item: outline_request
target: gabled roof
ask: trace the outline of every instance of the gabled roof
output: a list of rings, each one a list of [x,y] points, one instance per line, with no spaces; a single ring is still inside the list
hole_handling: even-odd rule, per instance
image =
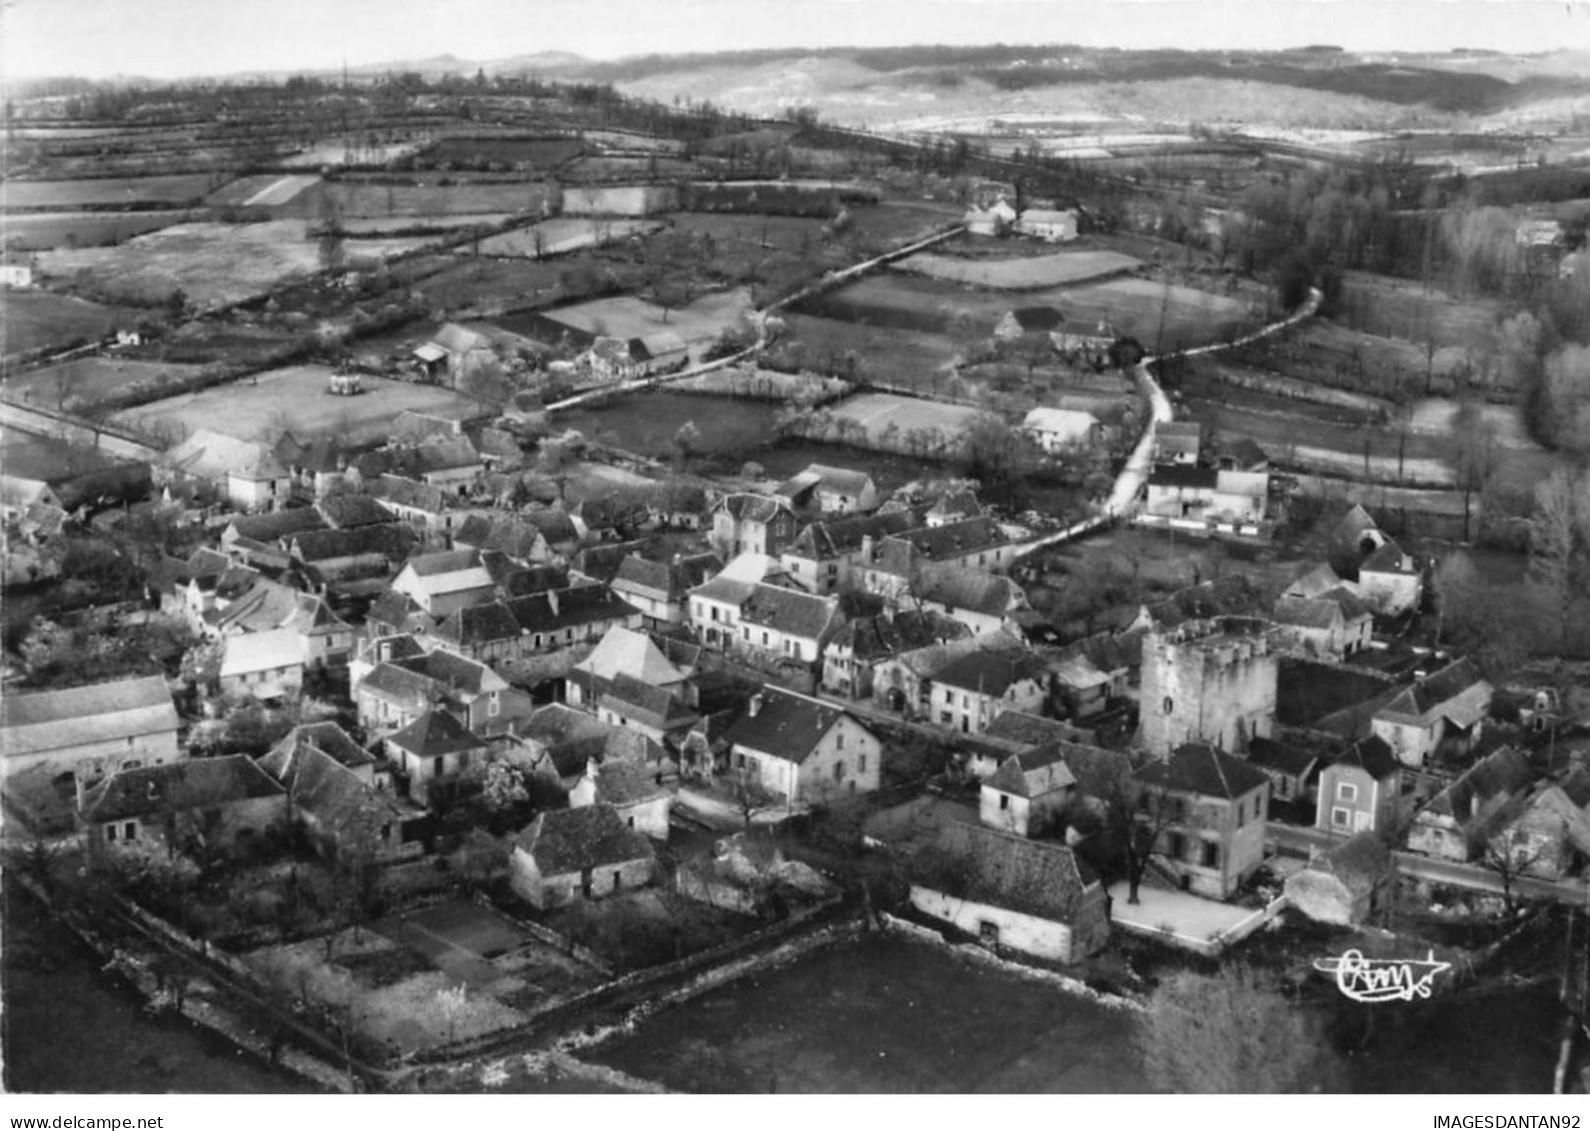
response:
[[[317,826],[336,839],[373,832],[383,825],[400,823],[408,816],[391,796],[368,783],[317,745],[303,747],[293,762],[290,774],[284,781],[294,810],[312,816]]]
[[[618,810],[646,803],[670,796],[670,791],[658,781],[658,772],[629,762],[613,760],[601,764],[594,775],[595,802],[613,805]]]
[[[1417,564],[1411,556],[1406,554],[1395,542],[1389,539],[1372,552],[1360,563],[1359,572],[1386,573],[1402,575],[1416,575],[1420,572]]]
[[[487,665],[443,649],[436,649],[422,655],[394,661],[411,671],[421,673],[452,691],[477,696],[487,692],[506,690],[508,683]]]
[[[1493,690],[1469,658],[1463,658],[1403,690],[1376,713],[1375,718],[1395,723],[1424,725],[1438,717],[1446,718],[1458,726],[1466,728],[1483,718],[1488,710]]]
[[[524,513],[525,519],[537,528],[549,544],[576,543],[582,539],[582,533],[568,513],[558,507],[542,506],[528,509]]]
[[[849,649],[858,661],[878,660],[943,641],[963,639],[971,635],[970,628],[958,620],[930,611],[907,610],[891,615],[880,615],[849,620],[837,631],[830,644],[830,648]]]
[[[315,509],[329,526],[340,528],[353,528],[387,523],[393,521],[393,515],[375,499],[365,495],[352,493],[331,496],[316,502]]]
[[[1007,655],[992,651],[980,650],[968,653],[952,660],[933,675],[932,679],[935,684],[964,690],[995,697],[1003,696],[1012,685],[1022,680],[1039,678],[1044,669],[1043,663],[1036,655],[1028,654]]]
[[[1084,439],[1090,436],[1100,423],[1097,417],[1091,412],[1045,407],[1036,407],[1028,412],[1022,423],[1022,427],[1029,430],[1056,434],[1069,439]]]
[[[1328,563],[1320,563],[1299,574],[1285,589],[1283,596],[1314,599],[1319,598],[1342,585],[1342,580]]]
[[[736,493],[725,496],[713,510],[726,510],[736,521],[770,522],[780,515],[794,516],[786,501],[780,498],[748,493]]]
[[[60,749],[76,745],[177,731],[178,718],[167,683],[161,676],[143,676],[60,690],[15,693],[9,692],[0,697],[0,755],[15,756]]]
[[[987,788],[1020,797],[1033,798],[1070,787],[1077,782],[1065,759],[1063,750],[1056,746],[1034,748],[1011,755],[1002,761],[996,771],[983,784]]]
[[[1343,620],[1340,606],[1334,602],[1322,599],[1283,596],[1277,601],[1271,617],[1277,624],[1290,627],[1328,630]]]
[[[1043,744],[1074,739],[1077,733],[1073,727],[1063,721],[1051,719],[1021,711],[1008,710],[1000,713],[983,732],[982,738],[1036,746]]]
[[[1378,532],[1378,525],[1361,504],[1355,503],[1348,507],[1332,528],[1332,539],[1340,543],[1351,545],[1356,548],[1362,536],[1369,531]]]
[[[1019,585],[1006,577],[970,567],[939,566],[925,570],[915,589],[915,595],[923,601],[943,605],[952,610],[964,610],[994,617],[1003,617],[1025,599]]]
[[[235,537],[247,538],[264,543],[273,543],[286,536],[327,528],[327,523],[314,507],[298,507],[252,515],[238,515],[230,524],[229,529]]]
[[[943,829],[933,851],[923,854],[915,868],[917,882],[954,896],[1062,923],[1070,923],[1079,915],[1083,894],[1098,878],[1064,845],[1030,839],[971,824],[954,823]]]
[[[480,455],[467,436],[458,435],[440,439],[434,439],[420,445],[412,454],[410,465],[418,474],[422,475],[479,466],[482,462]]]
[[[667,601],[678,601],[693,588],[702,584],[722,569],[722,561],[713,554],[694,555],[671,562],[654,561],[632,554],[621,562],[611,583],[617,591],[636,593]]]
[[[1170,628],[1192,620],[1202,620],[1225,616],[1258,615],[1262,606],[1261,596],[1246,576],[1241,574],[1230,574],[1223,577],[1178,590],[1169,597],[1145,609],[1149,621],[1159,628]]]
[[[839,616],[837,598],[823,597],[764,584],[757,584],[740,608],[740,623],[776,630],[786,635],[807,639],[819,639],[828,631]]]
[[[629,542],[599,544],[582,548],[574,557],[572,565],[574,570],[585,576],[603,584],[608,584],[613,580],[624,561],[633,556],[639,555],[644,548],[644,542],[633,541]]]
[[[1534,782],[1537,775],[1521,752],[1511,746],[1503,746],[1477,762],[1430,801],[1427,808],[1433,814],[1449,816],[1461,824],[1470,821],[1480,809],[1496,798],[1506,798],[1520,793]]]
[[[272,452],[271,446],[209,430],[201,429],[165,454],[162,460],[166,465],[187,474],[222,482],[229,474],[251,479],[287,477],[288,473]]]
[[[367,483],[366,490],[369,495],[390,505],[412,509],[431,514],[440,514],[452,508],[454,496],[439,487],[412,479],[381,473],[377,478]]]
[[[449,439],[458,435],[461,431],[460,423],[454,420],[435,416],[413,410],[404,410],[391,423],[388,433],[388,443],[392,445],[415,445],[438,439]],[[445,327],[444,331],[451,329],[463,329],[456,327]]]
[[[423,554],[409,558],[401,571],[412,575],[416,589],[427,594],[450,593],[469,589],[488,588],[492,586],[492,579],[482,564],[479,554],[473,550],[453,550]]]
[[[85,821],[101,822],[161,813],[213,808],[255,799],[284,796],[284,789],[246,755],[236,754],[208,758],[184,759],[157,765],[120,770],[85,792],[81,808]]]
[[[1216,468],[1193,465],[1170,464],[1155,464],[1147,482],[1149,487],[1163,487],[1181,489],[1206,489],[1213,490],[1219,482],[1219,472]]]
[[[795,499],[814,489],[827,492],[833,492],[859,499],[869,487],[875,486],[872,477],[863,471],[818,464],[812,464],[775,490],[780,497]]]
[[[1136,777],[1146,785],[1174,791],[1226,799],[1237,799],[1256,789],[1269,789],[1270,779],[1262,771],[1244,761],[1202,743],[1189,743],[1178,748],[1167,761],[1152,762],[1136,771]]]
[[[569,572],[565,567],[548,563],[519,568],[503,567],[493,556],[497,551],[487,551],[483,555],[488,567],[494,571],[498,586],[504,597],[508,599],[572,587]]]
[[[859,550],[867,536],[876,540],[911,529],[915,522],[908,511],[893,511],[871,515],[853,515],[808,524],[783,552],[785,556],[796,557],[804,560],[825,561],[852,554]]]
[[[1376,735],[1355,742],[1332,761],[1331,765],[1360,768],[1376,781],[1382,781],[1400,773],[1402,768],[1388,744]]]
[[[1319,752],[1302,745],[1260,736],[1256,736],[1250,740],[1247,759],[1250,764],[1263,770],[1301,777],[1307,776],[1320,760]]]
[[[486,742],[467,729],[450,714],[444,711],[432,710],[423,714],[412,723],[387,737],[385,741],[409,752],[420,758],[434,757],[486,748]]]
[[[671,692],[661,687],[653,686],[627,674],[620,673],[607,682],[607,691],[598,698],[598,706],[606,708],[625,718],[667,731],[693,726],[699,717],[691,711]]]
[[[685,676],[667,660],[646,634],[615,625],[607,631],[596,647],[575,669],[605,680],[613,680],[622,675],[631,677],[655,688],[661,688],[682,682]]]
[[[1009,540],[997,523],[991,518],[980,516],[934,526],[925,526],[903,532],[883,540],[879,551],[889,569],[898,566],[908,570],[910,562],[909,555],[896,561],[890,554],[890,548],[908,544],[916,554],[930,562],[937,562],[956,558],[1005,545]]]
[[[357,744],[337,723],[326,721],[296,726],[265,755],[259,759],[259,766],[277,780],[289,784],[306,751],[313,749],[343,766],[352,769],[374,764],[378,759]]]
[[[301,560],[308,563],[378,554],[395,561],[403,558],[417,539],[417,534],[409,524],[400,521],[347,529],[309,531],[293,536],[291,542]]]
[[[602,585],[588,585],[558,590],[550,590],[511,600],[506,603],[523,630],[534,633],[546,633],[583,625],[625,620],[639,615],[639,610]]]
[[[926,519],[979,517],[983,514],[983,508],[974,491],[962,488],[947,491],[941,495],[926,512]]]
[[[549,551],[541,531],[534,525],[512,516],[475,514],[467,517],[462,525],[453,535],[454,546],[464,546],[483,551],[496,551],[518,561],[527,561],[547,555]]]
[[[750,708],[729,727],[724,736],[728,743],[770,755],[781,760],[801,764],[810,755],[824,735],[847,714],[842,709],[826,702],[770,685],[765,687],[753,701],[754,715]]]
[[[575,809],[544,810],[516,839],[516,848],[531,855],[541,876],[553,876],[654,858],[654,850],[645,836],[629,828],[611,805],[600,803]]]
[[[508,639],[516,639],[523,634],[520,624],[506,604],[499,601],[458,609],[437,623],[431,632],[437,638],[459,646],[477,646]]]
[[[222,678],[301,666],[303,661],[302,645],[298,632],[291,628],[277,628],[266,631],[224,637],[224,651],[219,673]]]

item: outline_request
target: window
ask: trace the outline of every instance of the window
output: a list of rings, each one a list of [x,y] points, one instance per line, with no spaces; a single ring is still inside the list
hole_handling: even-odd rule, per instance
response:
[[[1347,802],[1355,802],[1357,797],[1357,785],[1343,782],[1338,784],[1337,789],[1337,800]]]
[[[470,761],[470,753],[467,751],[461,751],[459,754],[459,766],[460,770],[467,769]]]
[[[1162,706],[1162,712],[1167,715],[1173,713],[1174,707],[1174,702],[1172,698],[1168,696],[1163,699]]]
[[[842,760],[835,763],[834,768],[834,780],[837,782],[844,781],[845,765]]]
[[[381,824],[379,831],[379,838],[383,841],[389,841],[391,838],[392,827],[390,823]]]
[[[1009,810],[1010,797],[1005,794],[1000,794],[999,801],[999,807],[1001,811]]]
[[[999,942],[1000,932],[997,924],[986,920],[979,920],[979,937],[981,942],[988,945],[997,946]]]
[[[132,841],[137,839],[137,824],[133,821],[129,821],[124,824],[123,833],[124,839],[128,841]]]
[[[857,773],[865,773],[867,769],[867,757],[864,753],[859,755]]]
[[[1331,824],[1333,828],[1340,828],[1345,829],[1349,828],[1351,819],[1350,810],[1342,807],[1333,807],[1331,811]]]
[[[761,634],[761,642],[764,647],[769,646],[769,636],[768,632],[764,631]]]
[[[841,731],[836,733],[835,750],[843,750],[844,748],[845,737],[844,733]]]
[[[1238,828],[1244,827],[1246,818],[1246,806],[1245,802],[1239,802],[1236,811],[1236,823]]]
[[[117,827],[113,824],[109,824],[105,826],[106,841],[113,843],[117,840]]]
[[[488,707],[488,716],[495,717],[500,714],[500,693],[493,692],[490,699]]]
[[[445,771],[445,756],[438,756],[433,758],[433,776],[441,777]]]
[[[1202,846],[1201,861],[1202,866],[1208,868],[1219,868],[1220,848],[1218,842],[1204,842]]]

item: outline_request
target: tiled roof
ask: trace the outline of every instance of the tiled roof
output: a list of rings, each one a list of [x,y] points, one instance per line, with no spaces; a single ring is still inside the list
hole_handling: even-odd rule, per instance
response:
[[[1360,768],[1378,781],[1400,772],[1401,766],[1387,743],[1376,735],[1354,742],[1347,750],[1333,760],[1332,764]]]
[[[378,473],[378,477],[367,483],[366,491],[373,498],[397,506],[416,510],[431,514],[439,514],[451,508],[454,497],[439,487],[399,476]]]
[[[1097,880],[1068,847],[1050,842],[1036,841],[976,825],[956,823],[944,828],[934,849],[924,854],[916,869],[918,882],[961,898],[1062,923],[1072,922],[1079,915],[1083,893]]]
[[[604,680],[613,680],[622,675],[629,676],[657,688],[679,683],[685,676],[669,662],[646,634],[615,625],[608,630],[591,654],[578,664],[575,668]]]
[[[302,645],[298,632],[291,628],[277,628],[268,631],[228,636],[224,638],[224,651],[219,673],[222,678],[302,666]]]
[[[602,763],[595,776],[596,801],[613,805],[618,808],[641,804],[669,796],[671,792],[657,780],[658,772],[634,764],[615,760]]]
[[[238,516],[229,524],[236,537],[248,538],[264,543],[270,543],[291,535],[326,528],[327,524],[320,513],[313,507],[297,507],[254,515]]]
[[[318,747],[305,747],[296,762],[287,783],[292,809],[312,816],[316,825],[338,840],[374,833],[382,825],[400,823],[407,815],[392,797],[372,786]]]
[[[410,524],[398,521],[349,529],[310,531],[293,536],[292,543],[300,560],[312,563],[344,558],[380,554],[394,561],[403,559],[418,537]]]
[[[831,642],[831,647],[851,650],[856,659],[864,661],[881,659],[943,641],[963,639],[971,635],[971,630],[960,621],[931,611],[908,610],[890,616],[883,615],[860,618],[849,621],[838,630]]]
[[[798,764],[808,757],[821,739],[845,714],[841,708],[816,699],[769,685],[759,693],[760,702],[753,715],[749,709],[732,724],[724,736],[727,742]]]
[[[694,555],[671,562],[653,561],[633,554],[622,560],[611,583],[618,591],[642,594],[660,600],[677,601],[693,588],[702,584],[722,569],[722,562],[713,554]]]
[[[1360,563],[1359,572],[1388,573],[1404,575],[1417,575],[1419,571],[1417,563],[1394,542],[1389,539],[1372,552]]]
[[[1471,659],[1463,658],[1407,688],[1390,700],[1374,717],[1393,722],[1424,722],[1437,717],[1444,717],[1463,727],[1471,726],[1486,714],[1493,689],[1481,676]]]
[[[388,433],[389,443],[396,445],[417,444],[436,439],[446,439],[457,435],[460,430],[459,422],[449,419],[433,416],[413,410],[404,410],[393,420]],[[444,326],[444,332],[449,328]]]
[[[995,773],[986,780],[985,787],[1020,797],[1031,798],[1070,787],[1076,780],[1065,759],[1063,750],[1057,746],[1035,748],[1014,754],[1002,761]]]
[[[726,496],[718,503],[717,508],[725,510],[738,521],[770,522],[781,513],[794,517],[786,502],[782,498],[745,493],[737,493]]]
[[[825,561],[853,554],[861,548],[864,538],[871,537],[877,540],[908,530],[914,525],[913,517],[907,511],[894,511],[870,515],[853,515],[808,524],[784,551],[784,555],[805,560]]]
[[[572,564],[574,570],[603,584],[609,584],[616,575],[621,565],[630,557],[639,554],[644,548],[644,542],[629,542],[600,544],[583,548],[574,557]]]
[[[549,544],[577,542],[581,539],[581,534],[569,515],[564,511],[555,507],[537,507],[525,511],[525,519],[537,528]]]
[[[970,567],[941,566],[925,569],[914,592],[921,600],[994,617],[1002,617],[1023,601],[1024,595],[1018,585],[1006,577]]]
[[[1271,618],[1277,623],[1285,626],[1326,630],[1330,628],[1341,619],[1340,605],[1328,600],[1297,597],[1282,597],[1277,601]]]
[[[1215,468],[1193,465],[1171,464],[1156,464],[1148,479],[1148,487],[1163,487],[1183,489],[1207,489],[1212,490],[1218,485],[1219,473]]]
[[[532,856],[541,875],[550,877],[593,868],[654,859],[656,853],[645,836],[629,828],[610,805],[598,803],[587,807],[542,811],[517,838],[516,846]]]
[[[851,469],[811,463],[805,470],[777,489],[775,493],[781,497],[794,498],[814,488],[824,491],[836,492],[859,500],[869,486],[873,486],[873,480],[866,472]]]
[[[1201,620],[1230,615],[1256,615],[1262,608],[1261,596],[1246,576],[1241,574],[1230,574],[1223,577],[1181,589],[1162,601],[1146,607],[1148,618],[1153,624],[1162,628],[1174,627],[1190,620]]]
[[[1300,574],[1288,585],[1283,595],[1289,597],[1318,598],[1340,586],[1343,582],[1330,565],[1322,563],[1309,568]]]
[[[551,590],[511,600],[506,604],[524,630],[535,633],[555,632],[565,628],[610,621],[624,620],[639,615],[639,610],[614,594],[605,585],[588,585],[559,590]]]
[[[983,733],[983,737],[1033,745],[1073,739],[1075,734],[1074,728],[1062,721],[1050,719],[1020,711],[1002,711]]]
[[[330,496],[315,503],[315,509],[329,526],[340,528],[352,528],[382,524],[393,521],[393,515],[375,499],[366,495],[350,493]]]
[[[926,526],[903,532],[885,539],[879,547],[881,553],[887,553],[889,546],[908,543],[916,554],[930,562],[937,562],[956,558],[1006,545],[1008,540],[996,521],[990,518],[980,516],[934,526]],[[891,567],[895,564],[892,558],[888,560]],[[908,560],[902,564],[909,566]]]
[[[1250,741],[1248,753],[1249,763],[1260,768],[1294,776],[1306,775],[1319,760],[1319,753],[1302,745],[1256,736]]]
[[[1503,746],[1476,763],[1429,802],[1428,809],[1433,813],[1451,816],[1461,824],[1471,820],[1478,809],[1493,798],[1510,796],[1518,793],[1533,783],[1537,776],[1522,753],[1512,746]]]
[[[453,536],[455,546],[465,546],[484,551],[495,551],[522,562],[546,556],[549,552],[540,530],[532,524],[507,515],[470,515]]]
[[[81,809],[86,820],[100,822],[163,812],[213,808],[254,799],[284,796],[284,789],[246,755],[236,754],[210,758],[182,759],[168,763],[119,771],[85,792]]]
[[[626,718],[664,730],[671,730],[692,725],[699,718],[680,702],[674,694],[662,688],[653,686],[627,674],[620,673],[608,682],[606,692],[599,700],[599,704]]]
[[[1167,761],[1156,761],[1138,769],[1135,776],[1149,786],[1219,798],[1234,799],[1260,788],[1268,789],[1271,781],[1264,773],[1246,762],[1202,743],[1190,743],[1178,748]]]
[[[774,629],[786,635],[807,639],[817,639],[827,632],[839,615],[837,600],[763,584],[758,584],[741,607],[740,619],[743,624]]]
[[[1007,655],[992,651],[978,650],[956,658],[933,674],[934,684],[976,692],[985,696],[1000,697],[1013,685],[1022,680],[1039,678],[1043,670],[1043,663],[1036,655],[1024,654]]]
[[[444,649],[437,649],[423,655],[404,659],[396,662],[412,671],[420,673],[454,691],[460,691],[472,696],[477,696],[487,691],[507,689],[507,682],[488,666]]]
[[[431,633],[438,638],[459,646],[476,646],[520,637],[523,633],[519,623],[507,606],[500,601],[459,609],[438,622]]]
[[[434,757],[461,752],[483,749],[486,743],[468,730],[446,711],[432,710],[422,715],[412,723],[386,738],[387,744],[397,746],[421,758]]]
[[[327,721],[297,726],[258,761],[259,765],[274,778],[285,783],[289,781],[304,751],[314,748],[341,765],[350,768],[362,767],[375,763],[377,759],[357,744],[337,723]]]
[[[178,719],[168,686],[162,676],[144,676],[60,690],[15,693],[10,691],[0,697],[0,754],[12,756],[60,749],[74,745],[177,731]]]

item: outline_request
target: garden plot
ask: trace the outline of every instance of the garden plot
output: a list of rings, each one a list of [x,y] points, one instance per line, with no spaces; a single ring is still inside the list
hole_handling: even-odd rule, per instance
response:
[[[535,259],[564,254],[585,248],[597,247],[636,235],[648,234],[662,227],[660,222],[644,220],[557,218],[540,222],[529,227],[501,233],[480,241],[476,253],[486,256],[521,257]]]
[[[106,306],[69,296],[40,291],[11,291],[5,295],[0,326],[0,357],[50,346],[64,347],[80,340],[98,340],[118,327],[130,327],[147,315],[147,311]]]
[[[704,295],[682,309],[669,309],[626,295],[575,304],[544,312],[547,318],[590,334],[603,334],[621,338],[645,337],[662,331],[671,331],[689,343],[711,342],[724,330],[735,325],[744,313],[752,309],[750,293],[743,287],[734,290]]]
[[[184,175],[95,178],[76,180],[29,181],[8,180],[4,186],[4,205],[5,209],[98,208],[126,208],[141,205],[179,205],[196,204],[218,184],[214,174],[189,174]]]
[[[363,393],[351,397],[328,393],[329,367],[308,365],[274,370],[235,382],[138,406],[115,415],[112,420],[145,431],[161,427],[180,433],[173,442],[202,429],[247,438],[268,434],[273,441],[284,429],[300,439],[336,434],[345,444],[356,445],[386,438],[396,417],[407,410],[467,421],[488,411],[477,401],[443,388],[366,376]]]
[[[83,271],[100,291],[142,302],[162,302],[179,292],[198,307],[233,304],[262,294],[287,278],[315,273],[322,267],[320,249],[308,235],[305,221],[288,220],[239,225],[211,223],[181,224],[132,239],[116,247],[50,251],[40,255],[40,267],[49,275],[68,275]]]
[[[1102,278],[1131,271],[1141,265],[1141,260],[1113,251],[1092,250],[1055,253],[1049,255],[1003,259],[968,259],[925,252],[901,260],[895,265],[898,269],[960,284],[997,289],[1020,290],[1040,289]]]

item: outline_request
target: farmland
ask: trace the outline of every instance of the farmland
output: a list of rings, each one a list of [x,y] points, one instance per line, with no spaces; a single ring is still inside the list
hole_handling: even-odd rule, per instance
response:
[[[243,436],[288,430],[300,439],[335,434],[346,443],[357,445],[385,438],[395,417],[409,410],[465,421],[483,413],[480,403],[444,388],[366,377],[366,392],[357,396],[337,396],[327,392],[328,367],[307,365],[266,372],[244,380],[147,404],[115,414],[112,420],[143,431],[168,427],[184,437],[202,429]]]
[[[97,339],[120,327],[130,327],[145,315],[143,311],[103,305],[70,296],[38,291],[10,291],[4,297],[4,317],[0,321],[3,339],[0,343],[0,357],[50,346],[63,347],[81,339]]]
[[[82,413],[90,411],[108,397],[134,389],[156,387],[192,376],[201,366],[134,360],[111,356],[91,356],[71,360],[7,378],[5,387],[8,394],[26,403],[64,411]]]
[[[139,211],[135,212],[59,212],[16,214],[5,217],[6,240],[15,248],[26,251],[68,247],[89,247],[115,244],[132,237],[197,218],[199,214],[189,211]]]
[[[835,420],[850,421],[864,429],[870,441],[881,447],[889,448],[898,445],[886,442],[892,429],[903,435],[920,431],[936,432],[946,439],[957,437],[982,414],[982,410],[970,407],[945,404],[887,394],[864,394],[849,399],[830,408]]]
[[[595,440],[649,457],[666,459],[674,454],[673,437],[684,423],[694,421],[700,434],[699,451],[708,456],[743,455],[745,459],[760,458],[759,450],[772,440],[775,405],[762,401],[714,397],[658,391],[624,398],[606,406],[579,408],[556,414],[553,421],[557,429],[572,428]]]
[[[567,218],[559,218],[542,221],[528,227],[501,233],[480,241],[475,253],[486,256],[519,257],[537,259],[600,245],[656,230],[661,225],[656,221]]]
[[[1042,289],[1120,274],[1140,267],[1140,261],[1133,257],[1110,251],[1073,251],[1048,255],[1000,259],[983,258],[967,259],[927,252],[919,253],[894,264],[898,269],[957,284],[1007,290]]]
[[[8,210],[38,209],[43,210],[109,208],[170,207],[198,204],[217,184],[217,177],[210,174],[188,174],[184,175],[84,179],[78,180],[36,181],[7,180],[4,185],[4,207]]]
[[[50,251],[41,255],[41,268],[50,275],[86,274],[97,292],[151,304],[164,303],[179,291],[192,303],[202,306],[238,302],[262,293],[290,276],[311,274],[322,267],[319,248],[308,237],[304,221],[277,221],[249,225],[183,224],[132,239],[116,247]]]
[[[787,343],[779,348],[779,355],[796,364],[816,367],[825,372],[844,374],[850,369],[849,356],[855,357],[855,376],[886,383],[928,388],[949,378],[951,364],[959,353],[956,341],[947,334],[907,330],[886,331],[848,321],[797,314],[784,316]]]
[[[343,217],[411,217],[474,214],[520,214],[540,211],[549,199],[549,187],[538,182],[510,181],[472,181],[454,184],[426,183],[385,183],[348,178],[321,186],[316,192],[324,194],[325,208]]]
[[[550,171],[580,155],[584,146],[578,138],[498,135],[455,136],[442,139],[425,151],[424,155],[428,160],[444,166],[453,165],[459,167],[502,166]]]
[[[666,330],[674,332],[690,344],[712,341],[725,329],[735,324],[751,306],[748,290],[737,289],[702,296],[688,306],[675,310],[664,308],[629,295],[593,300],[546,311],[547,317],[590,334],[604,334],[624,338],[639,337]]]
[[[503,309],[545,304],[567,297],[589,294],[599,276],[586,260],[539,261],[523,259],[435,255],[407,260],[393,270],[414,291],[420,294],[433,309],[448,311],[472,307]],[[590,277],[591,286],[578,281],[581,274]],[[511,319],[498,321],[505,328],[512,329]]]
[[[471,213],[456,215],[437,215],[358,217],[350,218],[341,222],[342,230],[351,236],[403,235],[417,232],[447,234],[473,228],[490,229],[507,222],[513,217],[506,213]]]

